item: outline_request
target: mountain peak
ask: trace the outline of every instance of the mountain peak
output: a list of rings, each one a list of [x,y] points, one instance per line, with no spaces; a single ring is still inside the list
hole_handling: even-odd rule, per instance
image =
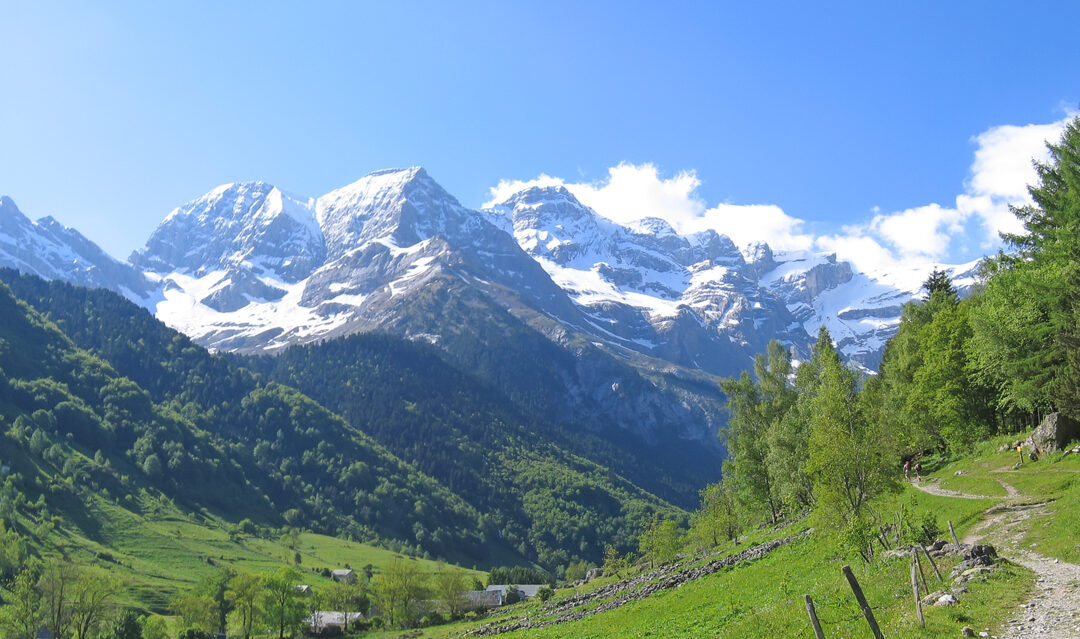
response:
[[[393,236],[395,242],[403,246],[411,245],[423,238],[446,231],[449,218],[459,218],[465,210],[455,198],[445,190],[419,165],[405,169],[388,169],[373,172],[352,183],[328,193],[317,200],[315,206],[316,218],[326,239],[328,258],[334,259],[369,241]]]
[[[132,254],[131,262],[157,272],[183,271],[195,273],[233,266],[252,259],[261,261],[256,270],[287,281],[302,279],[321,262],[323,256],[321,231],[315,221],[312,201],[290,196],[271,184],[260,181],[221,184],[204,195],[173,210],[152,234],[144,248]]]

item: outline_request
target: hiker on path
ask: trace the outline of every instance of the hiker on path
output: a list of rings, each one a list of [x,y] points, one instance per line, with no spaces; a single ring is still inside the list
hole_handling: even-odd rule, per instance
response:
[[[921,481],[921,471],[922,467],[920,462],[916,462],[914,466],[914,468],[916,475],[918,481]]]
[[[909,472],[911,468],[911,464],[910,460],[905,460],[903,467],[903,469],[905,480],[909,480]]]

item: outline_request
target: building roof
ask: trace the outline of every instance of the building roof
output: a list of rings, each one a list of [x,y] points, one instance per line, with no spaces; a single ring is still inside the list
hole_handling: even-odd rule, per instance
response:
[[[527,598],[535,597],[540,589],[547,587],[547,584],[525,584],[521,585],[489,585],[486,590],[489,591],[499,591],[505,597],[508,590],[512,587],[522,595]]]
[[[332,626],[345,626],[346,614],[349,624],[364,620],[363,614],[359,612],[350,612],[350,613],[330,611],[317,611],[304,620],[308,625],[321,627]]]
[[[496,590],[473,590],[464,592],[468,608],[489,608],[501,606],[503,602],[503,592]]]

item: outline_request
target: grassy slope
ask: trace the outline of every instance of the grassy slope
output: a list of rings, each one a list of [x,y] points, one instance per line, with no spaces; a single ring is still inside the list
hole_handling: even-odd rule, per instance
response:
[[[357,570],[369,564],[377,570],[397,554],[390,551],[346,540],[310,533],[299,534],[296,546],[291,548],[285,540],[244,535],[230,538],[231,525],[215,518],[182,512],[167,501],[158,500],[144,495],[140,498],[142,515],[102,499],[93,498],[85,510],[96,524],[90,531],[61,517],[46,537],[37,544],[43,555],[64,555],[77,564],[100,566],[121,578],[126,586],[125,603],[147,610],[163,613],[174,593],[183,591],[222,566],[245,572],[264,573],[291,563],[297,549],[301,554],[301,568],[309,584],[316,585],[330,583],[316,572],[323,568],[340,568],[348,565]],[[422,572],[433,573],[438,563],[416,558]],[[469,575],[483,578],[484,573],[467,569]]]
[[[956,490],[956,479],[964,479],[972,488],[970,492],[990,490],[992,486],[1002,487],[998,480],[1006,482],[1021,493],[1023,501],[1032,503],[1051,501],[1050,516],[1033,523],[1024,538],[1024,543],[1039,553],[1073,563],[1080,563],[1080,455],[1053,454],[1034,462],[1029,461],[1019,468],[1014,468],[1019,459],[1014,449],[998,454],[997,449],[1016,440],[1025,438],[1027,434],[1000,438],[982,445],[974,456],[946,464],[935,476],[940,476],[942,485]],[[965,474],[958,477],[954,474],[958,469]]]
[[[827,637],[870,636],[866,624],[841,573],[841,566],[851,564],[886,635],[917,637],[957,636],[964,625],[996,633],[1028,597],[1033,587],[1033,574],[1021,567],[1007,563],[987,581],[972,581],[957,606],[925,608],[926,628],[919,628],[914,616],[907,559],[878,560],[869,565],[842,551],[835,537],[819,529],[811,537],[777,550],[758,562],[745,563],[623,607],[578,621],[500,636],[557,638],[624,637],[799,637],[812,635],[803,601],[804,593],[813,597]],[[994,499],[972,500],[929,495],[907,486],[878,505],[881,512],[895,512],[901,505],[918,513],[933,512],[947,537],[946,521],[952,521],[960,537],[981,521],[985,510],[1001,501],[1006,493],[998,478],[1018,489],[1026,502],[1054,500],[1051,516],[1033,522],[1024,541],[1036,551],[1067,561],[1080,561],[1080,456],[1053,456],[1012,469],[1017,460],[1015,451],[997,452],[997,448],[1015,437],[984,443],[972,456],[952,460],[927,460],[928,478],[952,490],[990,496]],[[529,603],[508,608],[487,619],[428,629],[420,636],[433,638],[454,637],[479,625],[522,618],[543,619],[539,603]],[[723,548],[724,555],[764,539],[795,533],[799,527],[770,534],[759,533],[736,548]],[[928,566],[924,565],[931,590],[943,589]],[[938,562],[945,576],[956,562],[955,558]],[[569,590],[558,590],[557,599],[575,594]],[[590,589],[605,585],[606,579],[585,586]],[[400,633],[387,633],[376,637],[396,637]]]

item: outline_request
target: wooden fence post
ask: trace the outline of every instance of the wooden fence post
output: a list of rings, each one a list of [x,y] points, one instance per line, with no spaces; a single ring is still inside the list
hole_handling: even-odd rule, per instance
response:
[[[817,617],[814,605],[810,595],[804,595],[807,611],[814,630],[816,639],[826,639],[819,621]]]
[[[949,529],[955,545],[959,548],[960,543],[956,535],[955,530],[951,521],[952,520],[948,520]]]
[[[910,566],[910,576],[914,599],[917,617],[921,627],[925,627],[925,623],[921,605],[918,579],[916,575],[916,565],[915,561],[917,556],[913,550],[911,563]]]
[[[932,567],[939,581],[943,581],[943,578],[936,564],[931,556],[925,546],[920,545],[919,548],[921,548],[924,554],[928,560]]]
[[[912,558],[918,572],[924,591],[928,593],[930,592],[928,587],[918,554],[915,545],[912,548]]]
[[[842,571],[845,576],[866,619],[876,639],[884,639],[882,634],[871,609],[866,600],[862,590],[856,578],[851,570],[850,566],[843,566]]]

